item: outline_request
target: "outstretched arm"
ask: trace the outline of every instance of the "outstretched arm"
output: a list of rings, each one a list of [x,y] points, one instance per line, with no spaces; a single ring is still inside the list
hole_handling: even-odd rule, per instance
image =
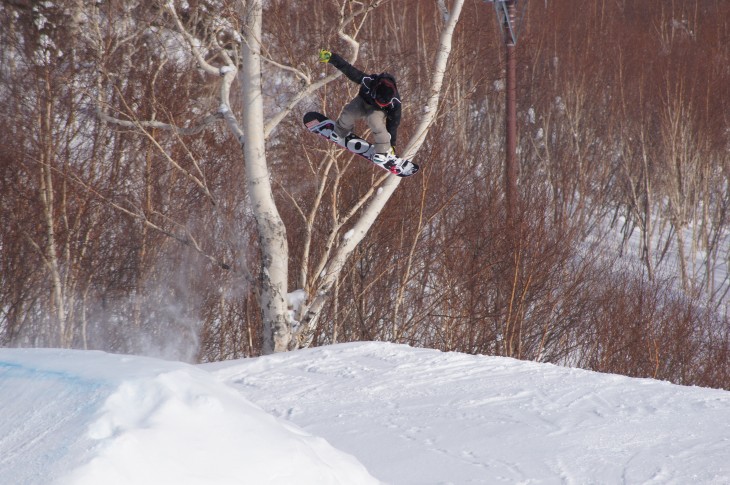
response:
[[[343,58],[336,53],[332,53],[329,62],[331,64],[343,73],[347,77],[352,81],[358,84],[361,83],[366,74],[361,71],[350,64]]]

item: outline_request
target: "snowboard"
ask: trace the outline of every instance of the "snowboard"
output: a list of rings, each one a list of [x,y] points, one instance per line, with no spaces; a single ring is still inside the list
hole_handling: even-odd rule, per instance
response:
[[[397,163],[389,162],[385,164],[378,164],[371,159],[375,153],[375,148],[369,142],[353,133],[349,134],[344,140],[336,141],[330,137],[334,132],[334,122],[321,113],[315,112],[309,112],[304,115],[303,120],[305,126],[310,132],[318,134],[323,137],[355,154],[360,155],[379,167],[400,177],[407,177],[413,175],[418,172],[419,166],[409,160],[397,159]]]

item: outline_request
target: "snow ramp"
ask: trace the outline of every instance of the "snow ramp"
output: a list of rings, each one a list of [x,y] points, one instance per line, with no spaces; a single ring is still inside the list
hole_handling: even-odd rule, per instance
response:
[[[56,484],[60,485],[169,484],[293,484],[378,483],[355,458],[335,449],[325,441],[268,414],[247,400],[237,391],[213,378],[209,373],[186,364],[149,358],[116,355],[99,352],[46,349],[0,349],[0,484]]]

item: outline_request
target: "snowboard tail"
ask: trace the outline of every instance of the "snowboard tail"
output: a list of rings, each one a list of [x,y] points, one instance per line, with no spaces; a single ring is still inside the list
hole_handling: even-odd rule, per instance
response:
[[[412,175],[418,172],[419,166],[411,161],[398,158],[392,163],[381,164],[374,162],[372,158],[375,154],[375,147],[366,140],[352,133],[343,139],[336,141],[332,138],[334,131],[334,122],[321,113],[315,112],[309,112],[304,115],[303,121],[305,126],[308,130],[321,136],[355,154],[367,159],[382,169],[401,177],[406,177]]]

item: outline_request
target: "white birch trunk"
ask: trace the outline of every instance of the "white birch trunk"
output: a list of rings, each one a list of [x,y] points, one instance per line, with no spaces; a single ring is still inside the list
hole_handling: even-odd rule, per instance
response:
[[[244,154],[248,191],[257,225],[262,260],[261,264],[259,301],[262,310],[263,330],[263,350],[265,354],[287,350],[291,339],[291,329],[286,297],[288,273],[288,246],[285,227],[275,204],[266,160],[263,103],[261,80],[261,55],[262,7],[261,0],[247,2],[246,9],[247,27],[242,48],[242,64],[241,68],[242,84],[243,112],[242,124],[246,139],[244,146]]]
[[[69,343],[65,338],[67,333],[66,308],[64,288],[61,274],[59,258],[57,252],[57,244],[55,232],[54,207],[54,198],[50,162],[46,161],[41,168],[41,187],[40,194],[43,206],[45,229],[45,250],[44,259],[51,276],[52,288],[51,306],[55,313],[56,325],[53,342],[60,347],[68,347]]]

